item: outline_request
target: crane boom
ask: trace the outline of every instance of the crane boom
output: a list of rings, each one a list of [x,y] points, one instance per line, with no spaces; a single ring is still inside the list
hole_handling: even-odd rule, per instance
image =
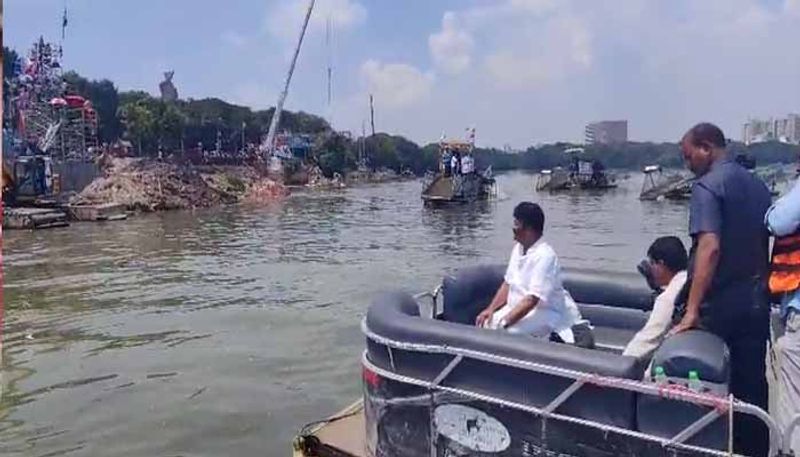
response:
[[[315,0],[310,0],[298,41],[291,62],[285,81],[283,89],[279,96],[271,121],[265,142],[263,146],[269,154],[274,151],[275,137],[279,123],[284,103],[288,93],[290,83],[295,67],[296,63],[304,37],[315,2]]]

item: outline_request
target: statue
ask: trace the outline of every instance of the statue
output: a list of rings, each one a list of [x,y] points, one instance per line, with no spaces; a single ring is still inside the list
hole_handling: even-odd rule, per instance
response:
[[[168,71],[164,73],[165,80],[160,83],[159,87],[161,94],[162,101],[167,102],[175,102],[178,98],[178,92],[175,86],[172,82],[172,79],[174,75],[174,71]]]

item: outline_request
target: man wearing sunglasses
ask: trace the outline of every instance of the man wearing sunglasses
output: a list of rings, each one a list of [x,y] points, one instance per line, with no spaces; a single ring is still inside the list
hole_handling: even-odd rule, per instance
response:
[[[559,262],[554,250],[542,239],[544,224],[544,215],[540,206],[530,202],[522,202],[513,211],[514,220],[513,233],[515,242],[503,282],[490,305],[477,316],[476,325],[481,327],[506,330],[513,333],[521,333],[565,343],[587,347],[594,345],[588,325],[581,323],[581,316],[575,303],[563,287]]]

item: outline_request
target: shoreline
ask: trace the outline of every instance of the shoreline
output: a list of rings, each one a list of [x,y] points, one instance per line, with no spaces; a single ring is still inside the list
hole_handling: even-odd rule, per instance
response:
[[[97,159],[102,172],[81,191],[62,198],[58,203],[3,206],[3,228],[9,230],[32,230],[70,226],[70,222],[120,221],[139,214],[178,210],[191,210],[243,204],[270,204],[282,201],[295,192],[342,190],[352,187],[407,181],[420,178],[383,170],[371,172],[357,171],[327,179],[317,169],[312,172],[314,178],[288,184],[272,178],[265,168],[247,164],[225,165],[181,163],[150,158],[111,157],[107,156]]]

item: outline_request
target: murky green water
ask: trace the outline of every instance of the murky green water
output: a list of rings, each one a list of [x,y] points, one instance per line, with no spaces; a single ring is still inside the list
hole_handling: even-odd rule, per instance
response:
[[[617,190],[597,195],[535,195],[532,175],[510,174],[499,177],[502,199],[473,209],[424,210],[419,199],[420,182],[396,183],[324,193],[298,193],[284,202],[266,207],[237,207],[137,216],[125,222],[85,224],[49,231],[4,233],[4,253],[6,318],[2,408],[0,412],[0,454],[32,456],[221,456],[288,456],[292,436],[301,425],[331,413],[355,400],[360,393],[358,360],[364,343],[358,328],[371,296],[383,289],[431,290],[443,273],[480,262],[505,262],[511,246],[511,215],[514,205],[525,198],[540,202],[546,212],[546,236],[566,265],[632,272],[651,240],[662,234],[686,235],[687,205],[637,200],[641,177],[635,174]]]

